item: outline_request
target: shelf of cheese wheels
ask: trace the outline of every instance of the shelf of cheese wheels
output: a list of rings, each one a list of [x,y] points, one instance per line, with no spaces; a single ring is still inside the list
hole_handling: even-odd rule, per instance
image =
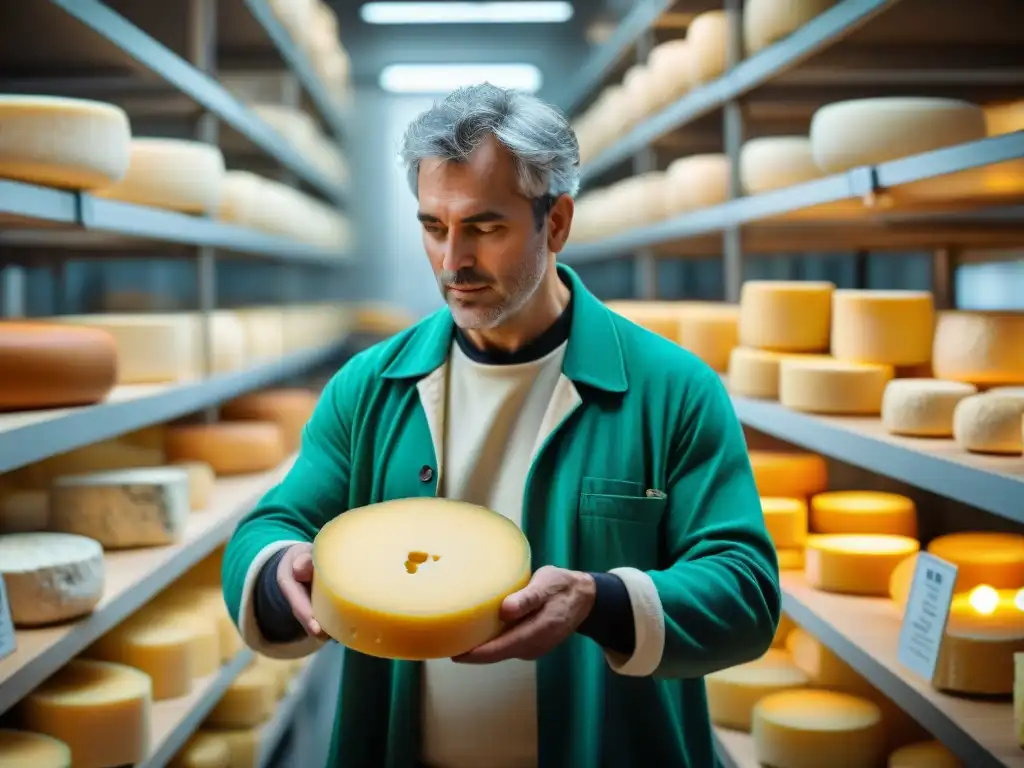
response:
[[[42,96],[0,95],[0,188],[7,243],[17,244],[19,234],[13,225],[71,224],[93,233],[117,234],[127,241],[142,239],[210,246],[247,253],[322,262],[341,261],[353,242],[348,220],[329,205],[287,185],[240,170],[227,170],[220,148],[200,141],[133,136],[127,113],[115,105],[93,101]],[[343,158],[326,161],[323,138],[311,133],[298,143],[320,167],[346,175]],[[289,141],[286,119],[277,126]]]
[[[725,376],[740,421],[759,431],[1019,522],[1024,520],[1024,313],[935,310],[932,294],[924,291],[842,290],[826,282],[746,281],[738,306],[692,302],[608,302],[612,309],[684,346]]]

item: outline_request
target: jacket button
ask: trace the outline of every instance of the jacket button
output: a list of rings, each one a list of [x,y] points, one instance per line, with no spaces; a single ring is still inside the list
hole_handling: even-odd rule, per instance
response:
[[[425,483],[431,481],[433,477],[433,469],[428,465],[424,465],[419,472],[419,479]]]

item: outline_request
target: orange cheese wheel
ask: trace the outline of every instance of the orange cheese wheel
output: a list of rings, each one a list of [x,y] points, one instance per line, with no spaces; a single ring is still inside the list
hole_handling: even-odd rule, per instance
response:
[[[67,407],[92,404],[101,401],[115,386],[117,379],[117,350],[114,338],[102,330],[57,324],[11,321],[0,321],[0,405],[0,410]]]
[[[302,431],[312,415],[318,401],[318,395],[310,390],[296,389],[278,389],[246,394],[221,406],[221,415],[223,419],[231,421],[246,420],[272,422],[280,428],[287,452],[297,451],[301,443]]]
[[[171,426],[167,431],[165,448],[169,464],[196,460],[210,465],[217,476],[246,474],[269,471],[284,462],[286,454],[282,433],[277,425],[269,422],[243,421],[212,424],[184,425]]]

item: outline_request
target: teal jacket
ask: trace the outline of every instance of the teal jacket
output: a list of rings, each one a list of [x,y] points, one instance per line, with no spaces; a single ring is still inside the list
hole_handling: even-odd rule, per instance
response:
[[[764,523],[742,431],[719,377],[690,353],[612,312],[587,291],[575,273],[560,265],[574,293],[572,328],[563,364],[562,410],[528,475],[522,525],[531,545],[535,569],[545,564],[585,571],[637,568],[660,600],[663,626],[654,656],[639,664],[610,657],[590,639],[577,634],[537,662],[540,768],[707,768],[716,764],[702,676],[759,657],[770,647],[779,618],[781,599],[776,555]],[[452,316],[445,308],[396,336],[353,357],[330,381],[304,434],[301,451],[291,471],[238,526],[225,550],[222,587],[228,608],[250,645],[269,655],[285,657],[309,653],[315,641],[265,648],[254,635],[250,596],[255,562],[281,541],[311,541],[324,524],[345,510],[390,499],[436,495],[437,469],[443,373],[454,332]],[[329,768],[415,768],[419,751],[420,666],[415,662],[391,662],[348,651],[345,658]]]

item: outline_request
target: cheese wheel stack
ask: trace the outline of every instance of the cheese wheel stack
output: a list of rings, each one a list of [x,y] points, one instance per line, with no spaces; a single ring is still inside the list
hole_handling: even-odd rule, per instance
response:
[[[805,687],[810,680],[793,662],[787,650],[771,649],[754,661],[715,672],[706,676],[705,681],[710,718],[714,725],[749,732],[754,709],[758,702],[772,693]]]
[[[809,527],[808,498],[826,489],[828,484],[827,464],[820,456],[806,453],[752,450],[748,453],[761,502],[766,527],[775,546],[780,570],[803,570],[805,562],[805,549]]]

